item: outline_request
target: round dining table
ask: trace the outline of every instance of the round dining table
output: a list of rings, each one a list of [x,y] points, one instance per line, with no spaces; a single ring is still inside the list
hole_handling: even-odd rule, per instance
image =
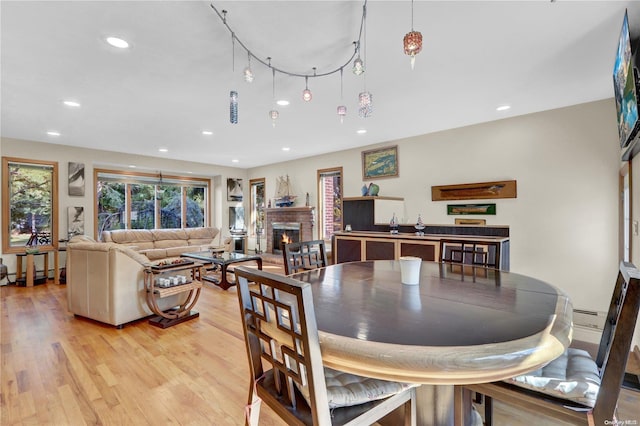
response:
[[[424,384],[418,390],[418,424],[450,424],[453,420],[453,385],[494,382],[535,370],[561,355],[572,341],[572,305],[568,296],[556,287],[529,276],[482,267],[422,261],[419,283],[415,285],[402,284],[399,260],[377,260],[338,264],[294,274],[290,277],[311,284],[323,360],[326,366],[339,370],[375,378]]]

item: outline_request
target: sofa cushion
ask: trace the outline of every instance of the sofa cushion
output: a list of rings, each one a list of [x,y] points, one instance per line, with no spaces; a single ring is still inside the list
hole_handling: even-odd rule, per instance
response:
[[[210,227],[201,228],[191,228],[185,229],[188,239],[188,245],[197,246],[217,246],[219,243],[215,241],[220,231],[216,228]]]
[[[139,252],[145,256],[150,260],[154,261],[155,260],[163,259],[167,257],[167,249],[162,248],[162,249],[158,248],[160,249],[150,249],[140,250]]]
[[[104,239],[103,237],[103,241],[108,242],[112,242],[120,244],[128,244],[137,245],[142,248],[142,244],[138,244],[145,242],[153,243],[153,236],[150,230],[142,229],[137,229],[135,230],[116,230],[110,231],[103,233]]]
[[[156,240],[154,243],[154,248],[170,248],[183,246],[187,246],[187,240],[185,239],[164,239],[162,240]]]
[[[184,246],[167,248],[166,253],[168,257],[180,257],[181,254],[189,252],[195,252],[200,251],[198,247],[183,245]]]
[[[168,240],[175,240],[173,241],[179,240],[181,241],[180,245],[184,244],[184,241],[188,238],[185,230],[181,229],[153,229],[149,231],[153,234],[153,239],[156,243],[156,247],[158,242]]]

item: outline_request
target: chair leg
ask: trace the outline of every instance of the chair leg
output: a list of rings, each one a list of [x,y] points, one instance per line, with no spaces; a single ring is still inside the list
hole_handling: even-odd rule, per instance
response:
[[[468,412],[468,410],[471,406],[472,396],[471,391],[457,384],[454,388],[454,426],[464,426],[470,422],[472,413]]]
[[[261,405],[262,400],[256,395],[254,386],[251,386],[249,392],[248,403],[245,407],[246,424],[250,426],[258,426],[259,422],[259,418]]]
[[[484,396],[484,411],[485,415],[484,424],[486,426],[492,426],[492,414],[493,410],[492,397],[485,395]]]
[[[411,399],[405,404],[404,411],[405,415],[404,420],[404,426],[416,426],[417,422],[416,417],[417,419],[416,395],[415,388],[411,390]]]

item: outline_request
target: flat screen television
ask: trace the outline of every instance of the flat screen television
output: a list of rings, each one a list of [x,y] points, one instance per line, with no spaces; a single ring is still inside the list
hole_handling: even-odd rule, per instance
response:
[[[618,44],[613,73],[614,89],[617,112],[618,126],[621,148],[627,147],[637,134],[640,123],[638,111],[638,101],[636,89],[636,78],[633,61],[632,48],[627,12],[625,11],[623,22]]]

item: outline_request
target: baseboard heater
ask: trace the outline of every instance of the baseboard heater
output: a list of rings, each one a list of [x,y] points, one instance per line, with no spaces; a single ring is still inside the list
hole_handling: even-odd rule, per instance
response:
[[[580,309],[573,309],[573,322],[574,326],[579,326],[602,331],[604,329],[604,325],[606,318],[606,312],[593,311]]]

